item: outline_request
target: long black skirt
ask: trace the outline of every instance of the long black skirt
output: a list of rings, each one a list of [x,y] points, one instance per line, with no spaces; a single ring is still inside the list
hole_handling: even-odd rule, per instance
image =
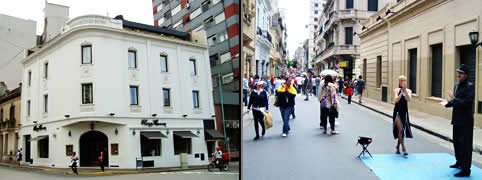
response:
[[[403,134],[404,138],[413,138],[412,132],[411,129],[411,125],[410,125],[408,112],[400,112],[394,111],[393,116],[393,135],[396,140],[398,137],[398,128],[396,124],[396,118],[398,115],[403,129]]]

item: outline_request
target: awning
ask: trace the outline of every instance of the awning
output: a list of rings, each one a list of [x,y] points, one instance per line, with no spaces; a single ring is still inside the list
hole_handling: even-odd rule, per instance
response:
[[[159,131],[155,132],[142,132],[141,130],[141,135],[145,136],[148,139],[157,139],[166,138],[167,136],[160,132]]]
[[[214,129],[205,129],[205,140],[224,140],[224,136],[220,133]]]
[[[31,141],[36,141],[48,138],[48,135],[40,135],[42,136],[38,136],[36,137],[31,139]]]
[[[194,134],[190,131],[174,131],[174,135],[175,135],[179,136],[183,138],[187,138],[198,137],[198,136]]]

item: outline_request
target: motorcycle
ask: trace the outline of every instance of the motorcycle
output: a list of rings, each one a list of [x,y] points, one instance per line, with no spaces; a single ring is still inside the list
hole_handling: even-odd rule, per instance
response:
[[[216,160],[214,156],[211,158],[211,161],[209,165],[208,166],[208,170],[209,172],[213,172],[215,168],[219,168],[221,172],[222,171],[228,171],[229,169],[229,154],[227,153],[223,153],[222,156],[222,158],[216,166],[215,160],[216,162]]]

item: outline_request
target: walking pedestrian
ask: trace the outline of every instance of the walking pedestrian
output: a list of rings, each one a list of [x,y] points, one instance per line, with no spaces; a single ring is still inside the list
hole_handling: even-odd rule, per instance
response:
[[[303,100],[308,101],[309,99],[309,94],[311,90],[312,82],[311,74],[309,74],[307,78],[304,80],[304,84],[303,85],[305,89],[306,98]]]
[[[19,151],[18,149],[17,155],[16,153],[17,157],[18,165],[21,165],[22,158],[23,154],[22,153],[22,149],[20,149]]]
[[[263,81],[258,81],[256,84],[256,89],[253,90],[250,95],[248,107],[248,112],[252,106],[253,112],[253,114],[255,131],[256,135],[254,139],[254,140],[258,140],[260,138],[259,133],[259,125],[257,124],[261,124],[262,130],[262,136],[266,135],[265,134],[264,116],[261,108],[265,108],[265,112],[268,112],[268,106],[269,108],[268,99],[269,97],[267,93],[263,89],[262,87],[264,83]]]
[[[347,92],[348,100],[348,104],[351,104],[353,92],[353,88],[352,84],[349,83],[347,86]]]
[[[99,159],[98,157],[99,161],[99,165],[103,173],[104,171],[104,162],[103,151],[101,151],[100,154]]]
[[[319,75],[317,76],[316,77],[315,82],[315,86],[314,90],[315,96],[318,96],[318,89],[320,86],[321,81],[321,77]]]
[[[72,164],[71,163],[71,168],[73,172],[73,173],[78,175],[77,164],[78,157],[76,156],[76,152],[72,152],[71,160]]]
[[[470,170],[472,158],[473,133],[474,123],[473,113],[474,97],[474,86],[472,82],[468,81],[469,73],[469,67],[463,64],[462,63],[457,70],[457,76],[458,82],[455,86],[453,92],[447,89],[447,94],[451,101],[443,100],[440,104],[443,106],[448,108],[453,107],[452,115],[453,135],[453,141],[456,163],[450,166],[450,168],[458,168],[462,170],[453,176],[459,177],[466,177],[470,176]]]
[[[399,78],[399,88],[394,89],[395,106],[393,114],[393,135],[395,139],[399,138],[398,139],[396,147],[396,154],[400,154],[399,148],[401,144],[402,147],[403,155],[408,155],[404,142],[404,138],[413,138],[411,130],[411,126],[409,121],[408,106],[408,101],[410,101],[412,95],[412,91],[407,88],[406,77],[402,75]]]
[[[359,103],[362,103],[362,98],[363,92],[365,88],[365,84],[364,80],[363,80],[361,75],[360,74],[358,81],[357,79],[356,89],[359,95]]]
[[[295,104],[294,102],[297,94],[296,89],[292,86],[291,82],[292,82],[290,77],[289,76],[286,80],[285,84],[277,90],[277,94],[276,95],[280,104],[279,104],[281,114],[283,121],[283,125],[282,136],[285,137],[289,134],[290,129],[289,120],[290,115],[293,113]]]
[[[320,103],[320,129],[324,129],[323,132],[325,135],[327,132],[327,119],[328,117],[331,128],[331,134],[338,134],[338,133],[335,129],[335,122],[336,114],[338,110],[336,98],[336,88],[334,84],[332,83],[334,82],[331,76],[330,75],[326,75],[324,79],[324,84],[321,88],[318,96],[318,99]]]
[[[275,76],[272,75],[271,77],[270,84],[271,82],[270,87],[270,95],[274,95],[275,86],[275,82],[276,80]]]
[[[249,86],[248,75],[249,74],[245,73],[243,79],[243,102],[246,107],[248,104],[248,100],[247,102],[248,98]]]
[[[269,94],[270,93],[269,91],[271,82],[270,84],[270,80],[267,75],[264,75],[263,80],[265,83],[264,82],[264,86],[263,88],[265,92]]]

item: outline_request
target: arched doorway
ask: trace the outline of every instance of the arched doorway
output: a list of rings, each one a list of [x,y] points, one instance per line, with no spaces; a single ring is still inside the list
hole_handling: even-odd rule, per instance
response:
[[[104,164],[107,168],[108,166],[108,140],[107,136],[103,133],[98,131],[90,131],[81,135],[79,144],[80,150],[79,154],[80,166],[84,167],[89,166],[98,166],[99,162],[98,158],[100,155],[101,150],[104,154]]]

